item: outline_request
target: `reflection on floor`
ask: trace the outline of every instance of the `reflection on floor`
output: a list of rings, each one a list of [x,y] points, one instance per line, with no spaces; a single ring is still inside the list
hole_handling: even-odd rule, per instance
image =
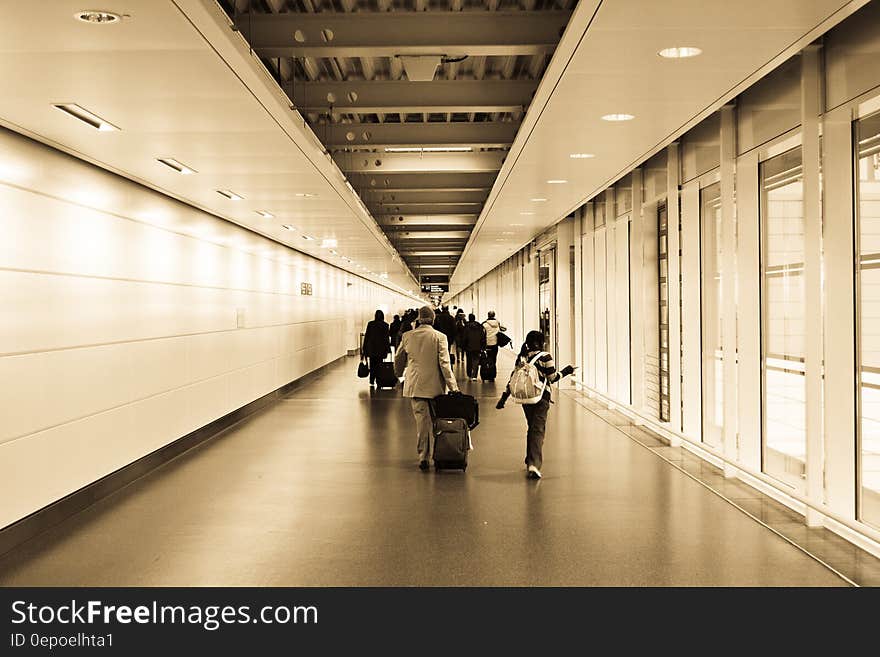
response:
[[[644,428],[635,425],[622,414],[612,411],[599,402],[579,393],[572,391],[566,393],[577,403],[595,413],[624,434],[700,482],[726,500],[769,527],[799,547],[823,562],[853,583],[860,586],[880,586],[880,560],[827,529],[806,527],[802,516],[783,504],[765,495],[737,479],[724,477],[721,469],[705,461],[684,447],[672,447]]]
[[[463,367],[457,372],[463,389],[481,398],[481,424],[473,433],[474,447],[467,472],[419,472],[412,416],[399,391],[373,390],[354,376],[355,359],[348,359],[285,399],[0,558],[0,585],[408,586],[445,585],[720,586],[839,586],[847,583],[836,574],[666,462],[563,393],[550,411],[543,481],[528,481],[523,467],[525,423],[522,411],[512,403],[502,412],[493,408],[505,375],[494,384],[464,381]]]

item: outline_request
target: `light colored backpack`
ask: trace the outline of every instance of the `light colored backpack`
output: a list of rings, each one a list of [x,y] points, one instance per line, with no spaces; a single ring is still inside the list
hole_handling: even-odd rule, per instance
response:
[[[520,404],[534,404],[540,401],[548,383],[541,378],[535,363],[548,352],[540,352],[530,360],[518,359],[514,370],[511,375],[508,385],[513,400]]]

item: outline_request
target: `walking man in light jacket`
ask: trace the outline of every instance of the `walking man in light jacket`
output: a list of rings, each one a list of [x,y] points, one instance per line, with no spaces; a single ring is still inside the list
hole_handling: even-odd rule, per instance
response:
[[[433,428],[429,404],[430,400],[448,390],[456,393],[459,389],[451,367],[446,335],[433,328],[434,312],[429,306],[422,306],[418,312],[418,327],[403,334],[394,360],[395,372],[400,378],[406,372],[402,396],[411,398],[412,409],[416,424],[418,443],[419,467],[423,470],[428,470],[431,451],[431,439]]]

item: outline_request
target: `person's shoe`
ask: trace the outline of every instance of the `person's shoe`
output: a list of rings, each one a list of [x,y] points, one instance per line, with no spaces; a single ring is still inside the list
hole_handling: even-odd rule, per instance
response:
[[[528,468],[528,479],[541,479],[542,476],[540,471],[534,466],[530,465]]]
[[[427,460],[421,460],[419,464],[419,469],[423,471],[428,470],[429,468],[429,464]]]

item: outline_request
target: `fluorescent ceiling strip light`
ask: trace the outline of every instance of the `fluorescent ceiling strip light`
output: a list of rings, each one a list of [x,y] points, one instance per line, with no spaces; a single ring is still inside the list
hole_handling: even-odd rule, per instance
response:
[[[633,115],[622,113],[614,113],[603,115],[601,118],[606,121],[615,122],[629,121],[635,118]]]
[[[106,121],[100,117],[76,104],[72,103],[53,104],[56,108],[98,130],[107,132],[112,131],[118,131],[121,129]]]
[[[571,153],[570,156],[571,159],[589,159],[595,157],[594,154],[590,153]]]
[[[337,247],[338,243],[336,239],[328,238],[330,239],[323,239],[321,245],[322,248],[332,248]]]
[[[269,219],[274,218],[274,215],[266,211],[260,210],[256,210],[255,213],[264,218]]]
[[[158,158],[157,161],[183,175],[190,175],[198,172],[173,158]]]
[[[296,197],[305,198],[312,198],[317,197],[317,194],[313,193],[296,193],[295,195]],[[352,191],[354,191],[353,189],[352,187]]]
[[[561,179],[551,179],[546,181],[549,184],[564,184],[568,182],[567,180]]]
[[[462,147],[446,146],[444,147],[387,147],[383,150],[388,153],[433,153],[456,152],[473,152],[473,147]]]
[[[230,190],[217,190],[218,193],[230,200],[237,201],[243,200],[243,197],[235,193]]]
[[[316,239],[315,238],[308,235],[302,235],[303,239],[308,241],[312,241]]]
[[[285,224],[281,226],[284,229],[290,231],[295,231],[296,229],[295,227],[289,224]]]

